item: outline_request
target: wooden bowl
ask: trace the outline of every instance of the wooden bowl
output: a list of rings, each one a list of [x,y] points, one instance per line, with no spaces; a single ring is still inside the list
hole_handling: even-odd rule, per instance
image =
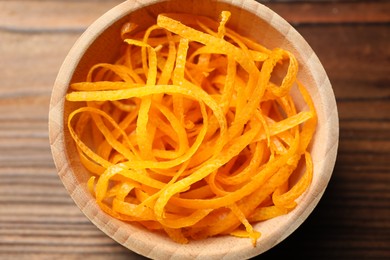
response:
[[[332,87],[325,71],[316,55],[299,33],[281,17],[265,6],[252,0],[216,0],[212,1],[200,0],[175,0],[169,1],[145,0],[143,1],[127,1],[110,10],[89,27],[72,48],[61,67],[53,89],[50,106],[49,121],[50,141],[53,157],[60,177],[66,188],[77,205],[94,224],[114,240],[133,251],[150,258],[166,259],[170,258],[179,259],[195,258],[202,259],[238,259],[249,258],[262,253],[279,243],[294,231],[308,216],[313,210],[322,196],[331,176],[336,158],[338,143],[338,114]],[[138,226],[122,222],[107,215],[99,207],[87,189],[86,182],[90,175],[83,167],[79,161],[75,147],[66,126],[66,122],[69,112],[75,108],[64,99],[71,82],[83,81],[90,67],[99,62],[112,62],[116,57],[120,40],[118,36],[123,23],[131,21],[147,26],[155,22],[157,15],[164,12],[183,12],[204,15],[217,19],[222,10],[229,10],[233,15],[228,25],[242,34],[253,38],[269,48],[280,47],[288,50],[296,56],[300,65],[298,78],[308,89],[315,103],[318,115],[318,124],[311,148],[314,167],[314,176],[311,186],[299,199],[297,207],[286,215],[255,224],[254,228],[263,234],[255,247],[247,240],[229,236],[222,236],[193,241],[185,245],[177,244],[162,234],[150,232]]]

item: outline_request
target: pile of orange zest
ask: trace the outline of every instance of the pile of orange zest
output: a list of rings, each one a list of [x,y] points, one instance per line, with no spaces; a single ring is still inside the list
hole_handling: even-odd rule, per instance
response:
[[[71,112],[68,118],[69,132],[75,142],[82,163],[91,174],[87,186],[101,208],[108,214],[123,221],[139,223],[149,229],[164,232],[177,243],[186,243],[190,240],[228,234],[239,237],[249,237],[255,247],[260,234],[252,224],[289,213],[297,206],[296,200],[308,189],[313,177],[313,166],[308,148],[315,131],[317,120],[314,105],[307,90],[297,79],[298,63],[293,54],[280,48],[271,50],[225,26],[230,18],[230,12],[223,11],[218,22],[206,17],[186,14],[162,14],[157,17],[157,24],[145,29],[132,23],[125,23],[120,34],[125,48],[114,64],[103,63],[97,64],[90,69],[85,81],[71,84],[70,91],[66,96],[67,102],[79,102],[78,108]],[[293,87],[306,103],[305,109],[298,110],[291,95]]]

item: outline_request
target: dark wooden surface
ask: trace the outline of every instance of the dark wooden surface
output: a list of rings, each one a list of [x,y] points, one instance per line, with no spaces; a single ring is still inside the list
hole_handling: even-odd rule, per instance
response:
[[[332,83],[338,104],[340,123],[340,142],[338,156],[333,176],[325,193],[318,206],[303,225],[284,241],[260,257],[264,259],[287,257],[294,259],[390,259],[390,1],[288,1],[263,2],[291,23],[311,45],[322,62]],[[69,197],[58,177],[52,160],[48,139],[47,121],[51,89],[59,68],[69,49],[89,24],[106,11],[122,1],[116,0],[90,0],[78,1],[56,0],[0,0],[0,259],[142,259],[106,236],[89,222]]]

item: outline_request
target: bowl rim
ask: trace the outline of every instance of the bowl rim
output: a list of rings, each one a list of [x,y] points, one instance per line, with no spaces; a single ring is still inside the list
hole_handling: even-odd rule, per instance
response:
[[[180,259],[192,256],[194,248],[198,248],[206,244],[195,241],[190,241],[191,251],[187,245],[179,245],[173,252],[163,247],[152,250],[145,250],[153,237],[149,237],[139,242],[134,235],[124,239],[126,231],[118,226],[120,221],[113,219],[108,222],[102,221],[104,214],[90,200],[85,193],[85,188],[78,184],[68,160],[74,160],[66,156],[66,143],[64,135],[64,108],[65,102],[64,97],[67,92],[68,86],[77,66],[81,59],[86,48],[94,42],[96,38],[116,22],[128,15],[131,11],[167,1],[153,0],[144,1],[126,1],[116,6],[101,16],[87,28],[71,48],[60,69],[52,90],[49,113],[49,137],[52,154],[59,176],[70,195],[76,204],[92,223],[114,240],[131,250],[147,257],[157,258],[162,256],[158,250],[165,250],[166,255],[174,253],[175,257]],[[298,228],[307,218],[314,209],[323,195],[331,177],[336,160],[338,146],[339,130],[338,113],[335,99],[330,81],[317,56],[303,37],[285,20],[265,5],[253,0],[241,0],[235,1],[219,0],[213,2],[220,2],[240,8],[247,8],[246,12],[252,12],[261,19],[267,16],[273,16],[270,21],[271,26],[279,25],[284,28],[289,28],[286,37],[299,39],[299,48],[304,48],[311,52],[308,59],[309,64],[316,73],[313,77],[316,84],[322,87],[318,89],[325,112],[326,122],[326,152],[326,162],[321,162],[321,172],[326,172],[321,178],[321,187],[310,187],[312,197],[303,205],[299,204],[293,213],[282,217],[295,219],[294,225],[290,225],[289,221],[284,222],[284,231],[276,238],[265,237],[268,241],[267,246],[263,246],[264,241],[260,239],[256,248],[250,248],[251,244],[242,248],[236,245],[234,254],[228,255],[220,248],[211,255],[206,255],[212,258],[252,257],[268,250],[282,241]],[[207,238],[210,243],[216,239],[220,240],[225,238],[219,237],[217,238]],[[256,7],[255,10],[249,10],[248,7]],[[273,219],[274,224],[275,226],[278,219]],[[308,191],[301,196],[307,196]],[[64,75],[69,76],[64,79]]]

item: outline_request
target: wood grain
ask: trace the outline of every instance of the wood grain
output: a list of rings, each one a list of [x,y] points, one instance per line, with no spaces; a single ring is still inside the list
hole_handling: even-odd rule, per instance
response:
[[[331,80],[338,104],[340,120],[340,141],[338,157],[335,170],[329,186],[317,208],[304,224],[283,242],[262,256],[265,260],[285,256],[308,259],[388,259],[390,255],[390,187],[390,116],[389,112],[390,86],[390,57],[388,45],[390,39],[388,1],[295,1],[291,4],[287,1],[265,3],[286,18],[304,36],[321,60]],[[58,177],[52,160],[48,139],[47,121],[51,89],[60,66],[68,51],[86,27],[104,12],[122,1],[99,1],[95,0],[81,1],[49,0],[45,1],[4,1],[0,2],[0,226],[0,259],[143,259],[110,239],[89,222],[69,197]],[[332,13],[333,7],[344,13],[336,18]]]

